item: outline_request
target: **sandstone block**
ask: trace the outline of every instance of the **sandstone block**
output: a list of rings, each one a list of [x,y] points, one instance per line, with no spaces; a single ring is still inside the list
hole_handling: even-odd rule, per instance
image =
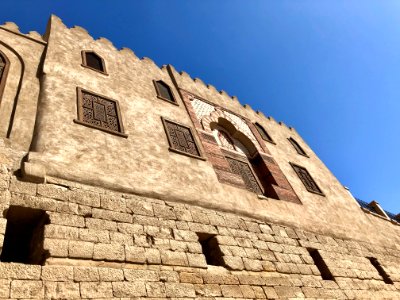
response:
[[[229,236],[225,236],[217,235],[216,238],[218,244],[221,245],[226,245],[235,246],[237,245],[237,241],[233,237]]]
[[[145,251],[143,247],[129,246],[125,246],[125,249],[126,261],[136,263],[145,263],[146,260]]]
[[[29,280],[13,280],[11,283],[11,298],[30,298],[39,299],[44,297],[44,287],[42,282],[41,281]]]
[[[79,283],[69,282],[44,282],[44,295],[45,299],[80,299],[80,294]]]
[[[112,285],[113,293],[114,297],[140,297],[145,296],[147,295],[146,290],[145,283],[143,282],[113,282]]]
[[[255,298],[255,294],[254,291],[250,285],[242,285],[240,286],[239,286],[241,291],[243,295],[243,297],[248,298],[254,299]]]
[[[230,256],[223,256],[223,260],[225,267],[231,270],[239,270],[239,271],[244,269],[244,264],[242,258],[238,257]]]
[[[10,286],[11,280],[1,279],[0,280],[0,298],[9,298],[10,296]]]
[[[111,282],[81,282],[80,285],[80,290],[82,298],[112,298],[113,296],[113,288]]]
[[[304,295],[301,289],[302,288],[296,287],[280,286],[276,286],[275,288],[274,286],[275,291],[280,298],[304,298]]]
[[[124,279],[124,275],[123,270],[114,268],[98,268],[99,278],[100,276],[100,281],[123,281]]]
[[[70,239],[74,240],[78,240],[79,236],[79,228],[67,226],[51,224],[47,224],[46,226],[45,224],[45,230],[44,235],[45,237],[54,238],[65,239],[70,240]]]
[[[207,263],[204,255],[202,254],[197,254],[187,253],[188,263],[190,267],[207,268]]]
[[[145,254],[146,262],[149,264],[161,264],[161,257],[160,250],[158,249],[150,248],[146,248],[145,250]]]
[[[85,227],[85,221],[84,217],[76,215],[60,213],[52,212],[48,212],[51,224],[55,224],[68,226],[75,227]]]
[[[198,295],[204,297],[221,297],[222,295],[221,289],[219,285],[217,284],[195,284],[195,289],[196,295]]]
[[[132,222],[132,215],[128,213],[117,212],[108,210],[102,209],[93,208],[92,213],[93,218],[102,219],[121,222],[130,223]]]
[[[186,272],[182,272],[179,274],[180,278],[180,282],[184,283],[188,283],[199,284],[203,283],[203,279],[201,275],[198,273]]]
[[[12,177],[10,183],[9,188],[10,192],[13,192],[18,193],[31,195],[35,196],[37,191],[37,184],[34,183],[21,181],[16,178],[17,177]]]
[[[0,278],[9,279],[20,279],[39,280],[41,275],[41,266],[35,265],[30,265],[15,263],[8,263],[0,262]]]
[[[175,240],[179,240],[191,242],[198,242],[198,237],[196,233],[192,231],[186,230],[173,229],[173,233],[175,238]]]
[[[117,223],[113,221],[107,220],[98,219],[92,218],[86,218],[86,227],[90,229],[100,230],[104,230],[117,231]]]
[[[133,245],[133,239],[132,235],[122,233],[118,232],[110,232],[110,237],[111,243],[115,243],[125,245]]]
[[[177,219],[174,211],[172,207],[165,205],[153,204],[153,207],[154,215],[157,217],[165,219],[175,220]]]
[[[254,294],[254,298],[257,299],[266,299],[266,296],[262,287],[258,286],[252,286],[252,287]]]
[[[125,212],[126,210],[126,199],[123,198],[119,196],[105,195],[100,195],[100,206],[104,209],[110,210],[112,211]]]
[[[94,207],[100,207],[100,196],[99,194],[81,190],[71,190],[69,194],[69,201],[71,202],[89,206]]]
[[[50,256],[53,257],[68,257],[68,240],[57,239],[45,238],[44,241],[44,249],[48,251]]]
[[[41,278],[42,280],[47,281],[72,281],[73,279],[73,267],[69,266],[60,266],[46,265],[42,267]]]
[[[221,285],[221,290],[224,297],[235,298],[243,298],[243,295],[240,286],[230,285]]]
[[[146,285],[147,296],[149,297],[160,298],[165,298],[166,296],[165,288],[165,284],[161,282],[147,282]]]
[[[161,270],[159,274],[161,283],[162,282],[179,282],[179,277],[178,272],[170,270]]]
[[[57,185],[51,184],[38,184],[37,187],[37,193],[38,195],[51,198],[66,201],[64,200],[68,200],[69,189],[65,187]]]
[[[238,285],[239,283],[238,277],[235,275],[220,273],[222,274],[208,272],[204,274],[203,273],[203,277],[204,283],[209,284],[217,284],[234,285]]]
[[[166,284],[165,282],[166,295],[167,297],[176,298],[191,297],[195,297],[195,291],[194,286],[193,284],[185,283],[171,283],[167,282]]]
[[[118,223],[117,225],[118,229],[119,232],[129,234],[131,235],[136,234],[143,234],[144,232],[144,226],[139,224],[122,223]]]
[[[135,199],[126,199],[126,206],[129,211],[138,215],[149,216],[154,216],[153,208],[152,204],[148,202],[142,201]]]
[[[80,228],[79,231],[79,240],[97,243],[110,243],[110,240],[109,231],[105,230],[88,229],[84,228]]]
[[[129,281],[146,281],[148,282],[159,281],[159,276],[158,272],[150,270],[146,270],[128,269],[124,269],[124,275],[126,280]]]
[[[268,300],[269,299],[280,299],[278,295],[273,287],[263,287],[264,292]]]
[[[162,253],[161,251],[161,257],[162,263],[166,265],[179,266],[188,266],[188,261],[186,253],[182,252],[167,251],[163,251]]]
[[[76,258],[93,258],[94,248],[94,243],[90,242],[78,241],[69,241],[68,249],[69,257]]]
[[[95,243],[94,248],[93,258],[96,260],[118,261],[124,261],[125,259],[125,249],[123,245],[117,244],[96,244]]]
[[[78,282],[83,281],[85,282],[98,281],[100,280],[99,272],[97,267],[86,267],[80,266],[82,267],[74,267],[73,271],[74,277],[74,281]]]
[[[253,259],[251,259],[243,258],[244,268],[249,271],[254,271],[258,272],[263,270],[263,266],[261,261]]]

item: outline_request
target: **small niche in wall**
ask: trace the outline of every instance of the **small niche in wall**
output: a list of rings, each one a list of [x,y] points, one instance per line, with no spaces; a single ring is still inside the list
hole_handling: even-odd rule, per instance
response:
[[[207,264],[209,265],[220,266],[224,266],[223,258],[222,257],[222,253],[220,249],[216,238],[215,235],[213,235],[205,233],[197,233],[202,249],[202,251],[206,259]]]
[[[322,279],[327,280],[334,280],[334,278],[328,267],[323,259],[321,255],[317,249],[309,248],[307,248],[308,251],[314,262],[314,263],[320,272],[321,274]]]
[[[31,264],[43,264],[47,256],[47,252],[43,249],[44,231],[44,225],[49,222],[49,218],[45,211],[41,210],[18,206],[10,206],[8,210],[5,213],[5,218],[7,219],[7,223],[4,240],[0,261],[5,262],[13,262]]]
[[[377,259],[373,257],[367,257],[371,263],[373,265],[380,275],[385,283],[388,284],[393,284],[393,282],[390,277],[385,271]]]

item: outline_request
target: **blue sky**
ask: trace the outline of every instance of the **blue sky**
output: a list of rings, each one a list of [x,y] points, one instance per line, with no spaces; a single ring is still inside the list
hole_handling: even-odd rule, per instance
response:
[[[108,1],[96,0],[76,1],[70,0],[34,1],[2,0],[0,22],[15,21],[24,33],[33,30],[43,33],[50,13],[58,15],[67,26],[79,25],[85,28],[96,38],[102,36],[112,41],[117,48],[130,47],[139,57],[147,56],[153,59],[158,65],[171,64],[178,70],[184,70],[191,75],[239,97],[240,101],[295,128],[343,184],[349,187],[354,195],[366,201],[377,200],[385,209],[400,214],[400,165],[399,150],[400,126],[399,122],[400,104],[400,1],[328,1],[269,1],[265,0],[253,1],[216,1],[212,0],[192,1],[136,1],[130,0]]]

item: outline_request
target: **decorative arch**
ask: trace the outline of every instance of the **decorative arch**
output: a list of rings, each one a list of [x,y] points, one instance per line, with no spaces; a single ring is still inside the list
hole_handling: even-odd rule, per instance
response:
[[[6,81],[9,68],[10,64],[10,62],[6,55],[1,51],[0,52],[0,104],[3,93]]]
[[[257,140],[246,123],[240,118],[224,111],[218,108],[210,114],[211,115],[202,118],[201,123],[205,131],[213,132],[212,124],[219,124],[224,127],[229,131],[232,136],[234,136],[241,141],[243,140],[244,144],[249,147],[254,151],[251,152],[255,153],[255,151],[262,151],[262,150]],[[255,150],[252,149],[255,148]]]

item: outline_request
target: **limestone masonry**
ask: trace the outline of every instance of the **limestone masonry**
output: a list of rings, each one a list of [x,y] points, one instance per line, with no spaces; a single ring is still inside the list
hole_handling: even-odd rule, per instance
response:
[[[400,299],[400,217],[384,211],[377,202],[366,203],[355,199],[331,173],[295,130],[239,103],[237,99],[167,65],[160,68],[147,58],[140,59],[129,49],[118,50],[105,37],[95,40],[81,27],[67,28],[58,17],[52,16],[43,37],[34,31],[24,35],[13,22],[0,25],[0,197],[0,298],[15,299],[219,299]]]

